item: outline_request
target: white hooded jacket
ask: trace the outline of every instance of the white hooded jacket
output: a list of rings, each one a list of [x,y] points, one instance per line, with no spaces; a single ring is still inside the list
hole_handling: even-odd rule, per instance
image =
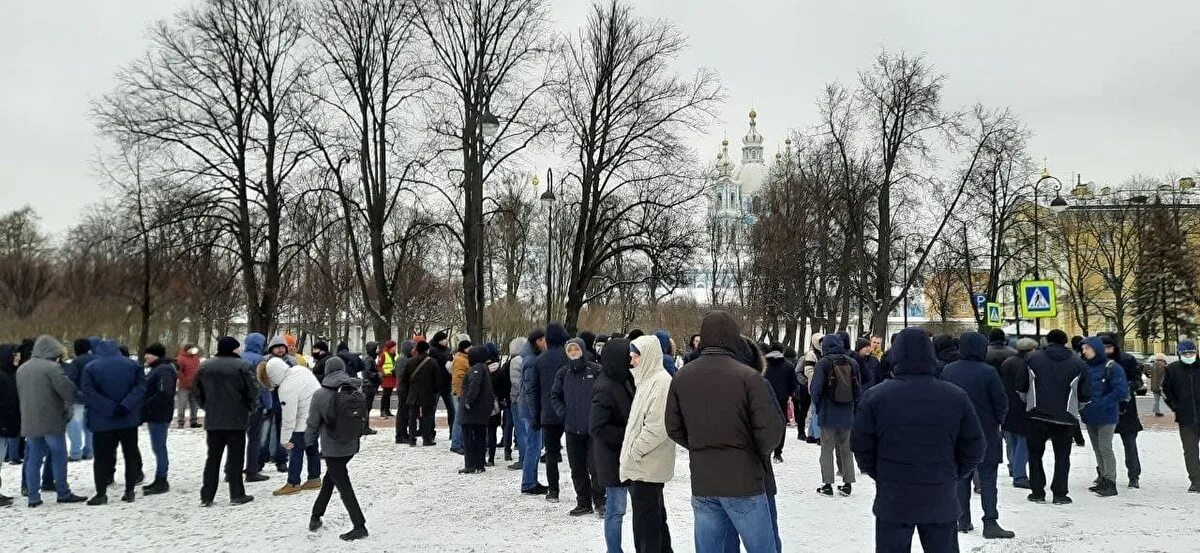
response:
[[[664,368],[662,350],[658,339],[654,336],[644,336],[635,340],[632,344],[640,353],[640,362],[633,370],[636,389],[626,427],[625,436],[620,455],[619,477],[623,481],[629,480],[658,483],[664,483],[673,479],[675,462],[675,442],[670,439],[665,429],[665,412],[671,377]]]
[[[280,358],[272,357],[266,363],[266,374],[272,387],[277,387],[282,408],[281,426],[279,435],[282,443],[290,442],[293,432],[302,431],[306,426],[313,395],[321,386],[312,372],[301,366],[290,366]]]

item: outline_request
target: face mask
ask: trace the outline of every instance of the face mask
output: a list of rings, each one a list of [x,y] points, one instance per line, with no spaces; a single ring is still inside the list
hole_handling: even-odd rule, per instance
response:
[[[1196,358],[1196,354],[1192,354],[1188,355],[1180,356],[1180,360],[1185,364],[1191,365],[1195,362]]]

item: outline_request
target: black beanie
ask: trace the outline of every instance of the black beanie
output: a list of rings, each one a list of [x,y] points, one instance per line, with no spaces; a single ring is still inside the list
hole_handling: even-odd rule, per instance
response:
[[[91,342],[86,338],[81,338],[74,340],[73,345],[74,355],[77,357],[85,354],[91,352]]]
[[[165,346],[160,343],[155,343],[148,346],[145,350],[145,354],[153,355],[159,358],[165,357],[166,353]]]
[[[1069,339],[1066,333],[1059,329],[1054,329],[1047,334],[1046,339],[1048,342],[1060,345],[1066,345]]]
[[[1003,342],[1007,341],[1007,337],[1005,332],[1001,329],[997,328],[993,328],[989,334],[989,342]]]
[[[313,344],[312,348],[313,352],[318,350],[324,352],[330,352],[329,347],[327,341],[318,341]]]
[[[240,346],[239,341],[235,338],[228,336],[219,339],[217,345],[217,353],[225,355],[233,354]]]

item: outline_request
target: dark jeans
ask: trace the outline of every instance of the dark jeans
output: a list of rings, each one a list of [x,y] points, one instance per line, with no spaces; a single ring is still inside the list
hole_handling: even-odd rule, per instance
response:
[[[159,423],[147,423],[152,450],[154,454],[156,463],[155,476],[155,480],[166,480],[168,475],[169,464],[167,444],[167,439],[168,429],[170,421]]]
[[[380,406],[381,416],[387,417],[392,416],[391,405],[391,400],[393,389],[394,388],[384,387],[382,389],[382,396]]]
[[[407,405],[408,413],[407,419],[408,427],[408,436],[410,440],[415,440],[420,436],[426,443],[433,442],[435,434],[435,405],[422,406],[418,405]]]
[[[792,397],[793,408],[797,430],[797,436],[800,440],[806,437],[806,421],[811,402],[811,396],[806,393],[797,393]]]
[[[454,428],[454,423],[456,419],[455,400],[449,390],[440,394],[440,398],[447,412],[448,426],[448,432],[452,432],[450,429]],[[436,411],[436,399],[435,402],[435,407],[432,411]]]
[[[976,472],[980,479],[981,499],[983,514],[982,521],[987,522],[993,522],[998,520],[997,493],[998,465],[985,462],[978,465]],[[971,524],[971,502],[973,494],[972,485],[972,478],[968,477],[960,480],[958,484],[958,497],[960,505],[960,523]]]
[[[125,491],[131,492],[143,475],[142,466],[142,461],[137,441],[138,436],[137,427],[117,430],[94,432],[95,461],[93,467],[93,474],[97,495],[104,495],[109,481],[113,476],[115,472],[117,447],[120,446],[124,462]]]
[[[1179,424],[1179,432],[1186,471],[1192,486],[1200,486],[1200,425],[1195,425]]]
[[[320,477],[320,459],[318,442],[316,441],[311,445],[305,446],[305,432],[293,432],[290,441],[293,446],[289,451],[288,477],[287,482],[295,487],[301,484],[300,478],[303,462],[308,463],[307,479],[312,480]]]
[[[365,518],[355,495],[349,476],[347,466],[353,456],[332,458],[328,457],[324,459],[327,469],[326,476],[313,507],[312,518],[320,518],[324,516],[334,488],[336,487],[344,505],[355,528],[365,528]]]
[[[604,489],[596,486],[598,479],[595,472],[594,454],[591,445],[592,440],[589,434],[580,434],[567,432],[566,437],[566,443],[567,455],[578,507],[599,507],[605,504]]]
[[[372,384],[364,384],[363,391],[365,401],[369,411],[373,403],[379,386]],[[370,427],[370,418],[369,413],[365,420],[365,426],[368,430]]]
[[[263,464],[260,460],[260,456],[262,452],[261,441],[264,415],[256,408],[251,414],[249,418],[249,424],[245,433],[246,435],[244,442],[245,452],[238,456],[244,458],[245,474],[255,474],[262,470]]]
[[[225,474],[228,480],[230,495],[231,499],[241,497],[245,495],[242,470],[246,446],[246,432],[242,430],[211,430],[206,432],[207,448],[207,455],[205,463],[201,493],[201,500],[206,501],[211,501],[215,498],[218,482],[219,470],[223,454],[226,458],[225,463]]]
[[[775,455],[781,455],[784,448],[784,444],[787,440],[785,431],[781,437],[780,442],[774,450]],[[787,401],[780,405],[781,415],[783,419],[785,428],[788,422],[787,409]]]
[[[397,408],[395,412],[395,439],[402,441],[407,441],[410,437],[409,430],[409,411],[407,407],[407,399],[399,394],[397,394]]]
[[[672,553],[672,549],[663,495],[663,484],[638,481],[632,481],[629,487],[631,499],[632,528],[634,537],[635,549],[636,553]]]
[[[487,429],[487,425],[464,424],[460,427],[463,433],[464,465],[467,470],[476,470],[484,468],[485,447],[486,439],[485,433]]]
[[[501,441],[501,445],[504,449],[505,459],[510,458],[515,444],[514,437],[516,428],[513,413],[512,407],[502,410]]]
[[[1125,465],[1127,469],[1128,478],[1131,480],[1140,478],[1141,468],[1139,453],[1137,445],[1137,440],[1138,432],[1129,432],[1120,434],[1124,449]]]
[[[914,528],[919,535],[924,553],[957,553],[959,550],[957,538],[957,523],[929,523],[915,524],[885,521],[876,519],[876,553],[910,553]],[[1068,438],[1070,438],[1070,427],[1063,427],[1068,429]]]
[[[547,480],[547,485],[550,491],[556,493],[560,490],[559,463],[562,459],[562,437],[564,433],[564,426],[560,424],[556,425],[542,425],[542,430],[544,437],[545,461]]]
[[[1038,420],[1030,420],[1027,445],[1029,453],[1029,466],[1031,491],[1034,496],[1045,496],[1046,476],[1042,460],[1048,439],[1052,444],[1055,461],[1055,465],[1051,490],[1056,497],[1068,496],[1068,482],[1072,441],[1079,426],[1069,425],[1053,424]]]

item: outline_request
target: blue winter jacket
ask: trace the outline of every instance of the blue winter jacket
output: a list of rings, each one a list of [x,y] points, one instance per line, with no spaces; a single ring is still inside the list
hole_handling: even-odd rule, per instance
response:
[[[533,343],[527,341],[521,352],[522,368],[522,372],[521,376],[522,382],[521,388],[522,392],[522,396],[521,406],[518,413],[521,417],[527,420],[534,421],[533,414],[534,416],[533,404],[540,400],[530,393],[534,381],[538,376],[535,368],[537,359],[540,355],[535,352],[535,347]]]
[[[547,350],[539,355],[534,365],[535,374],[526,389],[526,396],[530,399],[528,403],[532,416],[530,420],[539,428],[543,425],[561,425],[564,421],[555,411],[551,403],[551,393],[558,370],[570,363],[565,351],[565,345],[568,339],[568,335],[564,327],[557,323],[552,323],[547,326],[546,336]]]
[[[669,333],[665,330],[658,330],[653,334],[658,338],[663,354],[663,362],[665,370],[673,377],[677,371],[677,367],[671,346]]]
[[[66,374],[75,386],[76,390],[74,402],[77,404],[84,404],[84,398],[81,386],[82,371],[86,365],[96,358],[95,352],[101,340],[97,337],[88,338],[91,348],[88,353],[77,356],[66,368]]]
[[[1000,427],[1007,415],[1008,403],[1003,384],[996,369],[986,361],[988,342],[987,337],[977,332],[967,332],[960,337],[959,350],[959,360],[949,363],[942,372],[941,379],[954,384],[965,391],[973,404],[988,445],[985,463],[997,464],[1001,462]]]
[[[821,341],[822,357],[814,368],[814,373],[809,385],[813,405],[818,416],[819,426],[823,429],[850,429],[854,422],[854,414],[855,406],[862,396],[862,376],[858,364],[844,347],[844,338],[835,334],[828,334]],[[854,390],[854,402],[847,404],[835,403],[832,398],[833,389],[829,389],[828,381],[839,357],[845,357],[852,367],[853,377],[858,384]]]
[[[256,374],[258,365],[264,358],[264,349],[267,339],[262,333],[250,333],[245,338],[241,358],[249,364],[252,372],[252,381],[257,382]],[[261,413],[265,414],[272,411],[277,402],[271,391],[260,386],[258,392],[258,406]]]
[[[146,387],[144,370],[139,363],[121,355],[118,345],[112,341],[102,341],[93,353],[98,356],[85,366],[80,379],[84,394],[84,402],[88,410],[87,425],[89,430],[96,432],[135,428],[140,425]]]
[[[1096,351],[1096,356],[1090,360],[1085,359],[1092,398],[1081,410],[1082,421],[1090,426],[1116,425],[1119,419],[1121,402],[1125,401],[1129,393],[1128,381],[1122,366],[1114,362],[1109,366],[1109,360],[1102,342],[1099,338],[1091,337],[1084,342]]]
[[[857,410],[850,444],[860,469],[876,481],[875,515],[879,520],[912,524],[953,522],[959,519],[958,483],[972,472],[985,456],[986,448],[983,433],[970,398],[961,388],[935,377],[937,362],[930,342],[922,329],[910,328],[900,332],[893,346],[894,377],[865,391]]]

